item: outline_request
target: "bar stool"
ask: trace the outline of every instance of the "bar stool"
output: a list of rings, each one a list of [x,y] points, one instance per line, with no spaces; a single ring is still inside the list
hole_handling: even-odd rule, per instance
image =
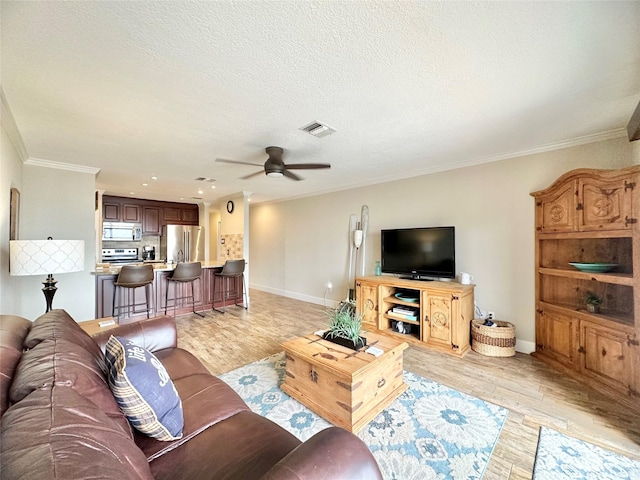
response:
[[[245,259],[240,259],[238,260],[227,260],[225,263],[221,272],[214,273],[213,282],[213,300],[212,309],[222,313],[226,312],[225,305],[230,293],[229,283],[233,278],[234,282],[238,278],[242,278],[242,283],[244,299],[244,305],[233,303],[237,306],[241,306],[247,310],[247,293],[244,276],[245,264]],[[215,309],[216,291],[216,282],[219,277],[222,282],[222,294],[223,310]]]
[[[119,274],[114,284],[114,289],[112,307],[112,314],[117,320],[123,306],[119,302],[117,308],[118,310],[116,314],[116,299],[119,288],[131,289],[135,289],[139,287],[145,287],[146,307],[147,318],[149,318],[150,302],[151,292],[149,287],[154,279],[154,270],[151,264],[145,265],[124,265],[121,269]],[[135,315],[135,307],[143,304],[141,303],[135,304],[135,294],[132,300],[133,304],[126,303],[127,313],[128,315],[132,306]]]
[[[165,298],[165,314],[167,314],[169,286],[172,281],[174,284],[174,289],[173,308],[174,312],[173,316],[175,317],[176,305],[179,300],[188,299],[189,296],[178,297],[177,294],[178,283],[191,283],[191,300],[193,312],[199,316],[204,317],[204,315],[195,311],[195,303],[194,284],[195,280],[200,280],[201,288],[201,305],[204,305],[204,292],[202,288],[202,280],[201,275],[202,271],[201,262],[192,262],[190,263],[178,263],[171,276],[167,278],[168,281]]]

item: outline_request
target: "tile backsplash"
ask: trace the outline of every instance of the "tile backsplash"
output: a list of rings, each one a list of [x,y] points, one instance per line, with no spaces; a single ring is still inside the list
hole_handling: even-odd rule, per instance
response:
[[[223,234],[221,237],[221,243],[219,246],[219,260],[224,262],[229,259],[236,259],[243,258],[243,234]]]

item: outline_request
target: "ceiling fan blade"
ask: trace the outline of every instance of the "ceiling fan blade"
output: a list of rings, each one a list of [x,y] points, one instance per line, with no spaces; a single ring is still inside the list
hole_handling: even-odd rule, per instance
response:
[[[283,175],[290,179],[298,181],[302,180],[302,178],[295,174],[285,169],[283,172]]]
[[[331,164],[311,163],[304,163],[300,164],[286,164],[286,168],[289,169],[320,169],[331,168]]]
[[[221,163],[228,163],[233,164],[248,165],[261,167],[264,165],[262,164],[253,163],[247,162],[239,161],[224,159],[220,158],[216,158],[215,161]]]
[[[260,170],[260,171],[252,173],[253,174],[246,175],[242,177],[238,177],[241,179],[245,180],[261,174],[264,174],[264,170]]]

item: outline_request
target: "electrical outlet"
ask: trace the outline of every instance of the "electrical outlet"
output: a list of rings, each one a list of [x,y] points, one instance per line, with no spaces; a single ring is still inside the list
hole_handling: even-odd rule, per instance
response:
[[[332,282],[330,281],[328,281],[326,285],[326,289],[328,293],[331,293],[332,291]]]
[[[495,312],[491,311],[488,311],[487,314],[488,314],[487,319],[493,320],[495,317]]]

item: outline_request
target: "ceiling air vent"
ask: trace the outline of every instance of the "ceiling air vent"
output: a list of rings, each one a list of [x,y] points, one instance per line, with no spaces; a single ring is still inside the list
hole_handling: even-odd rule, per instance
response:
[[[324,124],[315,121],[307,125],[299,128],[299,129],[319,138],[327,136],[332,134],[336,132],[336,130]]]
[[[209,177],[198,177],[194,179],[197,181],[203,181],[207,182],[212,183],[216,181],[217,180]]]

